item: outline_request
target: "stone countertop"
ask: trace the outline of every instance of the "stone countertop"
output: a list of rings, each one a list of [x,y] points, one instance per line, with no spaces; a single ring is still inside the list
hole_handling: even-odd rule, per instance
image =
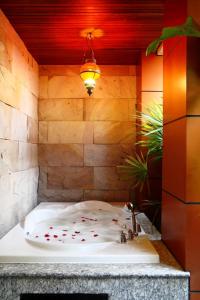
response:
[[[48,264],[43,264],[39,263],[31,264],[25,264],[21,263],[15,264],[9,264],[5,263],[0,265],[0,277],[32,277],[36,277],[73,278],[82,277],[89,278],[99,278],[142,277],[189,277],[189,272],[184,272],[174,258],[170,253],[165,246],[162,241],[152,241],[152,243],[156,249],[160,256],[160,263],[156,264],[54,264],[56,263]]]

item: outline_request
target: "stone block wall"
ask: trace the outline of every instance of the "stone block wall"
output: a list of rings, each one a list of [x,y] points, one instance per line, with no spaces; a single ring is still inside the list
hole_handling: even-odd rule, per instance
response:
[[[122,160],[123,156],[133,150],[135,135],[135,127],[131,117],[135,113],[136,91],[136,79],[134,66],[101,66],[102,76],[98,81],[93,96],[88,97],[85,89],[79,75],[79,66],[49,66],[40,66],[39,120],[39,163],[40,169],[39,192],[39,201],[76,201],[96,199],[107,201],[123,201],[129,199],[129,195],[130,183],[119,180],[116,167]]]
[[[22,219],[37,203],[38,169],[37,149],[38,133],[37,97],[38,99],[38,66],[0,9],[0,209],[0,237],[4,235],[7,231]]]

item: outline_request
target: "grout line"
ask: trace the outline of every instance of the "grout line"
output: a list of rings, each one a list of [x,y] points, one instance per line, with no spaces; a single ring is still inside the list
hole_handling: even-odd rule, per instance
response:
[[[85,144],[81,144],[83,145],[83,167],[85,167]]]
[[[123,97],[125,98],[121,97],[95,97],[89,98],[85,97],[87,98],[80,97],[74,98],[76,97],[72,98],[68,98],[64,97],[58,98],[53,97],[47,98],[43,98],[45,97],[38,98],[39,101],[45,101],[52,100],[50,101],[65,100],[86,100],[84,101],[91,100],[104,100],[106,99],[107,101],[112,100],[117,100],[115,101],[122,100],[136,100],[137,98],[137,96],[133,96],[135,97]],[[158,91],[154,91],[152,92],[156,92]],[[157,92],[161,92],[163,91],[159,91]],[[1,99],[0,101],[2,101],[4,103]],[[148,91],[151,92],[153,91]]]
[[[83,102],[83,107],[82,120],[85,121],[86,121],[86,106],[85,99],[81,100],[83,101],[82,104]]]
[[[167,194],[171,196],[177,200],[178,201],[182,203],[188,205],[192,205],[190,204],[195,205],[200,205],[200,202],[191,202],[193,201],[186,202],[179,198],[173,194],[169,192],[164,189],[161,190],[163,191]]]
[[[163,93],[163,90],[142,90],[138,92],[141,93],[147,93],[145,92],[149,93],[154,92],[152,93],[158,92],[159,93]]]
[[[182,116],[173,120],[166,122],[163,124],[164,126],[169,124],[174,123],[177,121],[181,120],[185,118],[187,119],[188,118],[200,118],[200,115],[185,115],[183,116]]]
[[[187,117],[186,115],[184,116],[182,116],[170,121],[166,122],[163,123],[163,126],[173,123],[175,123],[175,122],[183,119]]]

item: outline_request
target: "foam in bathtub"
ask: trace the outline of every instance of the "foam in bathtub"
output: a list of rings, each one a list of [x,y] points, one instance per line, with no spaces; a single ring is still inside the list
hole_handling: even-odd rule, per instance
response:
[[[125,244],[120,244],[120,230],[127,231],[131,226],[131,217],[130,212],[122,208],[116,207],[104,202],[98,201],[86,201],[77,204],[55,203],[42,203],[27,216],[23,225],[19,224],[8,233],[0,242],[0,262],[42,262],[53,263],[57,262],[68,263],[155,263],[159,262],[159,256],[143,232],[139,237]]]

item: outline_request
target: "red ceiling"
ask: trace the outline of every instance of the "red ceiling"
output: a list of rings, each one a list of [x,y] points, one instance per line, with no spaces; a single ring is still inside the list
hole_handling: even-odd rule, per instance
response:
[[[20,36],[35,59],[41,64],[81,64],[86,43],[84,39],[80,36],[80,32],[86,28],[95,28],[100,29],[104,32],[103,36],[94,40],[94,46],[95,54],[98,64],[133,64],[137,63],[141,49],[145,49],[149,42],[160,35],[163,20],[164,6],[164,0],[31,0],[0,0],[0,7],[8,18]]]

